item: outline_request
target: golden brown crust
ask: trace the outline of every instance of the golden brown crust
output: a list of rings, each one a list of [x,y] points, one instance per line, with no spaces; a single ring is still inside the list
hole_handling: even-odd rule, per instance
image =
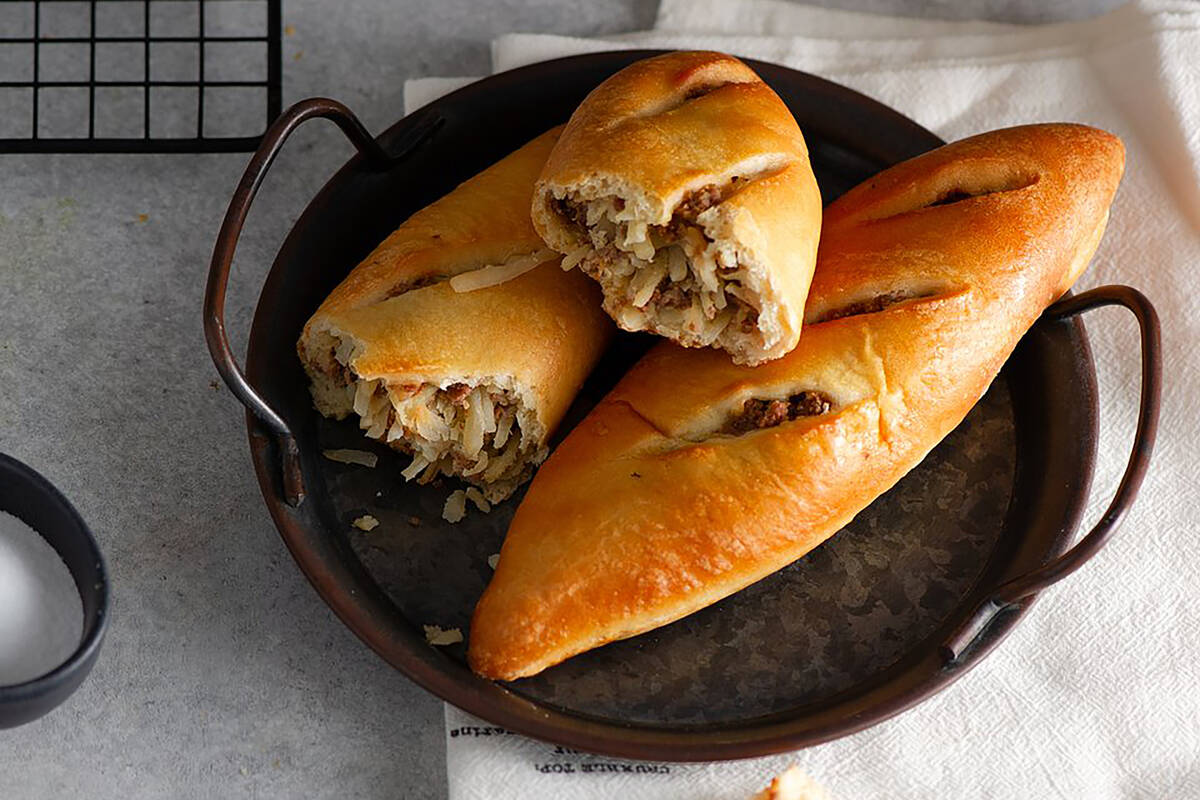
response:
[[[479,382],[494,376],[509,376],[536,396],[535,410],[546,432],[553,431],[608,341],[611,324],[599,310],[599,299],[594,287],[579,275],[561,272],[556,257],[514,279],[488,288],[459,294],[445,282],[401,295],[388,301],[322,317],[335,329],[363,343],[362,353],[351,362],[356,373],[367,380],[380,378],[399,383]]]
[[[611,336],[612,325],[600,310],[597,287],[580,274],[564,273],[533,230],[527,211],[534,181],[559,132],[561,128],[547,132],[406,220],[332,292],[306,325],[297,348],[311,374],[318,372],[329,351],[327,333],[356,343],[349,365],[362,380],[382,379],[397,384],[496,383],[514,388],[533,407],[543,438],[555,428]],[[474,291],[458,292],[445,278],[543,250],[543,264],[510,280]]]
[[[319,307],[311,322],[336,316],[386,300],[389,293],[421,279],[448,277],[486,265],[497,264],[512,256],[541,249],[544,245],[533,228],[527,211],[535,180],[562,130],[561,126],[543,134],[471,178],[440,199],[410,216],[350,273]]]
[[[566,254],[587,243],[579,229],[560,214],[554,201],[576,190],[593,196],[615,193],[641,209],[650,224],[665,225],[688,192],[710,185],[725,186],[732,178],[750,179],[721,201],[707,229],[713,235],[737,244],[761,280],[770,308],[764,309],[762,325],[772,328],[763,347],[734,352],[735,359],[747,364],[781,356],[794,346],[800,335],[802,312],[812,274],[821,224],[821,201],[801,131],[784,103],[748,66],[728,55],[710,52],[677,52],[637,62],[603,82],[576,109],[541,173],[532,207],[533,224],[546,243]],[[606,309],[615,317],[625,298],[606,296]],[[671,333],[650,324],[649,329],[671,337]]]
[[[915,297],[878,311],[809,325],[798,348],[782,359],[754,369],[732,365],[717,353],[660,345],[644,358],[559,447],[535,480],[512,522],[494,578],[477,607],[470,634],[470,663],[479,674],[504,680],[530,675],[581,651],[673,621],[753,583],[810,551],[901,478],[959,423],[993,379],[1021,336],[1091,258],[1123,167],[1123,150],[1117,137],[1081,125],[1037,125],[994,132],[946,146],[893,168],[851,191],[829,208],[808,314],[817,320],[872,293],[906,289]],[[786,396],[800,390],[819,390],[834,399],[834,411],[738,436],[714,434],[750,398]],[[927,208],[957,187],[993,193]]]

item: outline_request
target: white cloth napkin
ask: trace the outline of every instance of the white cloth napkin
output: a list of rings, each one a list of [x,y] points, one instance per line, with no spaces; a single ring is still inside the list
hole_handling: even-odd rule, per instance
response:
[[[663,765],[659,771],[585,772],[582,765],[617,761],[555,752],[555,748],[513,735],[475,736],[470,729],[488,727],[447,705],[447,765],[451,798],[746,798],[793,761],[841,798],[1200,798],[1200,611],[1192,589],[1200,584],[1199,529],[1194,461],[1200,450],[1200,307],[1196,275],[1200,268],[1200,3],[1142,0],[1090,21],[1032,27],[893,19],[819,9],[771,0],[663,0],[655,30],[598,41],[529,34],[502,35],[493,45],[494,70],[579,52],[631,47],[708,48],[775,62],[821,75],[882,100],[948,139],[1026,122],[1069,120],[1098,125],[1123,137],[1128,166],[1103,245],[1078,288],[1124,282],[1140,288],[1156,303],[1164,324],[1164,396],[1156,459],[1137,504],[1112,544],[1082,570],[1052,589],[995,653],[954,686],[897,718],[847,738],[788,756],[718,765]],[[1138,351],[1134,322],[1123,311],[1105,310],[1086,316],[1100,376],[1101,442],[1089,520],[1107,504],[1124,467],[1137,409]],[[416,108],[449,88],[445,80],[408,82],[405,106]],[[570,773],[538,769],[553,764],[570,765]]]

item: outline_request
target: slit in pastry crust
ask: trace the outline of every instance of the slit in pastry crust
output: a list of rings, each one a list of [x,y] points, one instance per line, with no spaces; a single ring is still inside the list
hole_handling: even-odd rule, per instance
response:
[[[449,276],[435,273],[435,274],[424,275],[417,278],[400,282],[395,285],[385,293],[384,299],[390,299],[404,294],[408,292],[413,291],[435,285],[447,280]]]
[[[979,198],[1019,191],[1035,185],[1039,179],[1037,173],[1008,164],[986,165],[974,164],[969,170],[958,164],[960,169],[948,172],[920,187],[919,191],[903,193],[876,207],[865,219],[878,221],[902,215],[961,203]]]
[[[830,308],[819,307],[806,309],[805,324],[813,325],[851,317],[882,312],[898,305],[912,301],[928,299],[944,293],[944,287],[924,286],[926,287],[910,286],[906,287],[894,287],[886,290],[865,294],[860,297]]]
[[[721,432],[726,434],[739,435],[757,430],[773,427],[805,417],[818,416],[835,410],[835,403],[828,394],[815,390],[802,390],[782,398],[752,398],[745,401],[741,411],[730,418]]]

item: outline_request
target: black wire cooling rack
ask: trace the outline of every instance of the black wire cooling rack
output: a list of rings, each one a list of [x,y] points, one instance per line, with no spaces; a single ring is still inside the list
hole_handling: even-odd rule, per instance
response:
[[[267,125],[281,110],[281,0],[0,0],[0,152],[228,152],[254,149]]]

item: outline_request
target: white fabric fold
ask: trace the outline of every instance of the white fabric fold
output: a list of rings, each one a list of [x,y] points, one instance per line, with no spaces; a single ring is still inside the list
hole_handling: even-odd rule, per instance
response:
[[[760,35],[777,35],[866,39],[894,39],[904,37],[925,37],[999,32],[1026,29],[1025,26],[977,20],[960,21],[897,17],[804,5],[784,0],[661,0],[654,28],[658,32],[679,31],[694,34],[706,33]]]
[[[793,760],[840,798],[1057,798],[1200,797],[1200,616],[1192,587],[1200,584],[1193,458],[1200,448],[1200,309],[1195,290],[1200,269],[1200,3],[1143,0],[1088,21],[1029,27],[988,23],[902,20],[818,9],[771,0],[662,0],[657,30],[595,40],[533,34],[502,35],[492,45],[495,71],[559,56],[619,48],[705,48],[783,64],[845,84],[903,112],[948,140],[1021,123],[1066,120],[1098,125],[1124,138],[1128,165],[1102,247],[1077,288],[1124,282],[1143,290],[1157,306],[1164,323],[1164,397],[1158,447],[1147,483],[1122,529],[1103,553],[1044,597],[1000,648],[954,686],[899,717],[849,737],[790,756],[720,765],[671,765],[663,772],[583,771],[582,764],[617,762],[571,754],[512,735],[467,735],[460,729],[488,727],[447,706],[447,763],[452,798],[746,798]],[[1137,405],[1138,349],[1134,323],[1125,312],[1107,310],[1086,316],[1100,383],[1100,444],[1088,522],[1099,516],[1119,481],[1132,437]],[[406,107],[426,103],[448,84],[417,81],[406,86]],[[538,769],[556,763],[574,765],[568,772]]]

